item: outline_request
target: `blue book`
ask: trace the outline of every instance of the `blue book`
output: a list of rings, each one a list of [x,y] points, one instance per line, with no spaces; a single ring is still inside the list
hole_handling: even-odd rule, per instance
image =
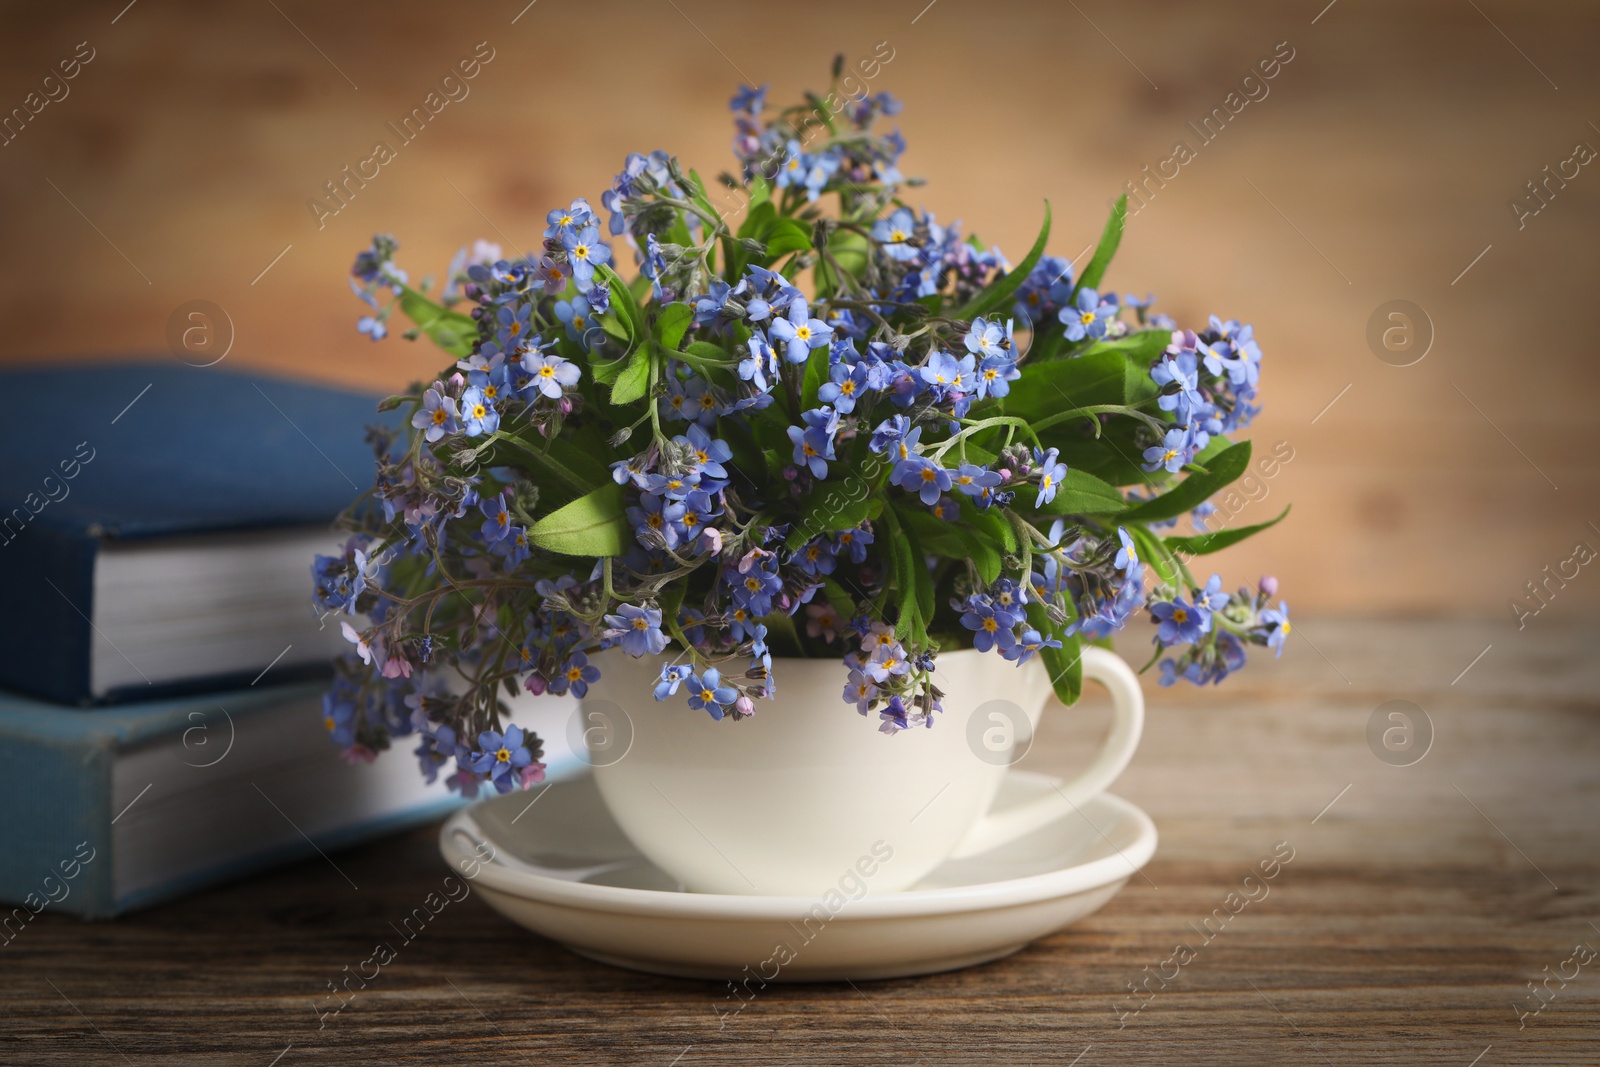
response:
[[[0,900],[0,946],[27,935],[27,924],[45,908],[94,918],[110,916],[293,859],[327,856],[329,892],[346,890],[349,873],[333,853],[342,846],[438,818],[462,802],[441,783],[425,784],[405,738],[373,764],[344,765],[321,722],[321,686],[302,683],[79,712],[0,694],[0,747],[6,772],[0,776]]]
[[[0,465],[0,587],[7,589],[8,610],[0,615],[0,686],[68,705],[113,702],[248,683],[270,668],[275,682],[322,669],[341,643],[336,620],[319,620],[311,608],[310,563],[315,552],[333,553],[341,540],[330,529],[335,516],[373,482],[373,456],[364,427],[396,416],[378,416],[375,395],[210,367],[195,369],[170,360],[160,363],[86,364],[0,372],[0,390],[15,400],[8,415],[6,463]]]

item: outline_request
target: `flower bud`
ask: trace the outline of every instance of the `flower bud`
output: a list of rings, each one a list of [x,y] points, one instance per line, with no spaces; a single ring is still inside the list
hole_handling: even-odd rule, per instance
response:
[[[1264,576],[1260,579],[1259,588],[1262,594],[1268,597],[1276,596],[1279,587],[1278,580],[1273,576]]]

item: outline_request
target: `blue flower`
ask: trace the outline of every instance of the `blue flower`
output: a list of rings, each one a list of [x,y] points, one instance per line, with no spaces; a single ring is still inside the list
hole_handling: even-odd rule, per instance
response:
[[[1021,375],[1013,360],[1008,356],[998,356],[984,359],[977,369],[976,380],[976,391],[979,398],[1008,396],[1009,391],[1009,382],[1018,379]]]
[[[627,519],[634,527],[639,543],[648,548],[662,546],[670,549],[678,545],[683,538],[683,530],[679,521],[684,514],[685,506],[682,501],[652,492],[645,492],[640,495],[640,504],[626,510]]]
[[[1211,628],[1210,610],[1189,604],[1180,597],[1170,601],[1158,601],[1150,606],[1151,613],[1158,624],[1157,639],[1164,645],[1195,642]]]
[[[323,694],[324,727],[328,732],[333,743],[343,748],[356,744],[357,706],[340,687],[336,687]]]
[[[1280,600],[1276,608],[1266,609],[1260,613],[1259,619],[1263,624],[1271,627],[1266,640],[1267,646],[1275,651],[1276,656],[1280,656],[1287,638],[1292,629],[1289,616],[1289,604]]]
[[[730,109],[735,112],[746,112],[752,115],[757,115],[763,110],[768,86],[764,84],[758,88],[741,85],[734,96],[730,101]]]
[[[871,678],[862,669],[851,669],[842,695],[845,702],[854,704],[862,715],[868,714],[872,703],[878,695],[878,689]]]
[[[604,636],[615,641],[627,654],[636,658],[648,655],[659,655],[666,647],[667,639],[661,628],[662,617],[660,610],[623,604],[617,614],[609,614],[604,617],[608,628]]]
[[[511,529],[510,514],[504,503],[503,495],[498,495],[480,502],[480,509],[485,518],[480,531],[485,541],[492,545],[505,538]]]
[[[742,279],[737,286],[732,286],[722,278],[718,277],[711,280],[708,293],[697,298],[694,303],[694,322],[703,325],[719,325],[739,316],[728,310],[728,304],[731,297],[740,293],[745,289],[747,283]]]
[[[867,547],[875,542],[873,533],[865,527],[842,531],[835,537],[838,553],[847,554],[852,562],[859,564],[865,561],[867,554]]]
[[[710,494],[702,490],[688,492],[684,499],[682,512],[677,521],[685,532],[684,541],[693,542],[707,526],[709,522],[721,514],[721,509]]]
[[[640,266],[642,275],[651,280],[653,295],[656,300],[662,300],[664,293],[661,280],[667,268],[664,252],[654,232],[647,235],[645,253]]]
[[[833,365],[830,374],[830,381],[820,386],[817,396],[820,402],[833,405],[840,414],[848,414],[852,412],[858,401],[867,392],[869,372],[867,367],[860,363],[850,364],[841,361]]]
[[[504,559],[507,571],[513,571],[531,555],[531,548],[526,529],[520,526],[510,526],[506,537],[491,546],[493,551]]]
[[[1193,456],[1190,445],[1191,435],[1187,428],[1175,428],[1167,431],[1162,445],[1150,447],[1144,450],[1143,470],[1151,472],[1164,468],[1168,473],[1178,473]]]
[[[737,369],[741,380],[752,382],[759,389],[765,392],[769,387],[769,377],[775,379],[778,373],[777,354],[764,334],[758,330],[753,332],[747,343],[749,355],[740,362]]]
[[[916,231],[916,218],[910,210],[902,207],[885,219],[880,219],[875,223],[871,232],[872,238],[883,246],[884,253],[896,261],[907,262],[917,259],[919,255],[918,247],[914,242]]]
[[[1041,649],[1058,649],[1062,647],[1062,642],[1055,638],[1044,638],[1037,629],[1028,628],[1024,631],[1011,648],[1001,648],[1002,655],[1005,659],[1015,661],[1020,665]]]
[[[980,316],[973,321],[964,339],[965,347],[978,359],[1009,358],[1013,348],[1012,337],[1013,325],[1009,320],[1003,328],[997,320],[990,320]]]
[[[581,377],[581,370],[578,364],[557,355],[546,355],[536,359],[531,355],[524,359],[524,367],[532,377],[534,386],[542,396],[552,399],[561,399],[565,390],[577,385]]]
[[[1134,541],[1124,528],[1118,527],[1118,535],[1121,545],[1113,564],[1120,569],[1126,578],[1132,579],[1139,573],[1140,563]]]
[[[582,288],[590,285],[597,266],[610,262],[610,249],[600,241],[598,226],[591,223],[575,233],[569,233],[562,238],[562,244],[567,253],[568,261],[571,265],[573,278]]]
[[[779,342],[785,345],[785,358],[792,363],[805,362],[811,350],[830,344],[833,334],[833,329],[820,319],[810,317],[808,306],[803,297],[792,301],[787,317],[775,319],[770,328],[772,336]]]
[[[669,697],[676,694],[681,683],[690,677],[692,668],[688,665],[667,665],[662,668],[658,683],[653,690],[654,700],[663,701]]]
[[[941,495],[952,487],[953,479],[950,471],[942,468],[936,463],[921,455],[911,455],[898,461],[891,474],[891,482],[911,492],[916,493],[923,504],[932,507],[937,503]]]
[[[437,441],[446,434],[453,434],[459,431],[455,401],[444,392],[442,384],[435,382],[423,395],[421,407],[412,418],[411,423],[413,427],[424,431],[424,439],[430,443]]]
[[[793,445],[793,461],[796,465],[807,468],[817,479],[825,479],[828,474],[827,460],[835,460],[833,434],[837,427],[837,415],[827,407],[803,412],[802,417],[807,423],[806,428],[792,426],[788,427],[788,435]]]
[[[1057,316],[1066,326],[1065,334],[1068,340],[1077,341],[1084,338],[1099,339],[1105,336],[1110,321],[1117,311],[1116,305],[1108,300],[1102,300],[1099,294],[1093,289],[1086,287],[1078,291],[1074,306],[1064,307]]]
[[[588,663],[587,657],[582,651],[575,651],[550,680],[549,691],[557,695],[569,692],[574,696],[580,698],[586,696],[589,685],[600,679],[600,671]]]
[[[696,424],[690,426],[684,435],[674,438],[675,442],[689,447],[694,452],[696,468],[704,474],[719,480],[728,478],[727,469],[722,465],[732,459],[731,447],[721,440],[712,438],[707,430]]]
[[[738,699],[738,693],[734,688],[723,684],[719,671],[715,668],[708,668],[699,675],[691,674],[687,681],[688,703],[691,708],[706,710],[714,719],[720,720],[724,717],[726,709]]]
[[[898,642],[890,641],[877,646],[864,668],[868,676],[880,686],[896,677],[902,677],[909,673],[911,665],[904,649]]]
[[[472,387],[465,390],[461,399],[459,413],[463,423],[464,433],[470,437],[493,433],[499,428],[499,415],[481,389]]]
[[[1036,571],[1029,575],[1029,588],[1034,598],[1039,601],[1049,601],[1067,588],[1066,579],[1066,572],[1055,555],[1045,556],[1042,572]]]
[[[418,757],[420,770],[428,784],[434,783],[442,766],[453,758],[459,759],[470,751],[457,743],[455,731],[450,726],[440,725],[435,727],[428,722],[420,731],[420,743],[414,754]]]
[[[910,419],[903,415],[895,415],[876,426],[868,446],[873,452],[882,454],[893,448],[896,459],[905,459],[914,451],[920,432],[920,427],[913,429]]]
[[[471,758],[470,769],[475,773],[488,776],[500,793],[509,792],[518,776],[514,773],[532,762],[532,754],[524,743],[526,734],[515,724],[508,726],[504,734],[491,730],[480,733],[478,740],[478,752]]]
[[[1058,450],[1054,447],[1045,452],[1035,447],[1034,458],[1039,484],[1039,489],[1034,507],[1036,511],[1054,498],[1061,483],[1068,473],[1067,465],[1058,459]]]
[[[566,325],[566,331],[569,338],[587,345],[587,332],[595,325],[589,301],[583,296],[576,296],[571,300],[558,300],[554,307],[556,318]]]
[[[388,333],[386,322],[382,316],[369,316],[360,317],[357,324],[358,332],[368,335],[374,342],[382,340]]]
[[[833,547],[825,537],[817,537],[807,543],[794,553],[794,563],[809,576],[833,574],[836,564]]]
[[[730,586],[732,595],[736,605],[747,610],[751,616],[758,618],[771,613],[773,597],[783,588],[782,578],[776,572],[776,563],[770,556],[759,565],[754,564],[743,570],[732,567],[725,568],[724,577]],[[748,630],[749,625],[753,624],[753,619],[742,628]],[[736,632],[735,639],[743,639]]]
[[[579,232],[596,222],[595,215],[585,199],[580,197],[573,200],[568,209],[554,209],[547,214],[547,227],[543,234],[546,239],[553,238],[565,240],[568,236]]]
[[[1170,354],[1157,361],[1151,371],[1151,379],[1163,389],[1157,404],[1162,410],[1175,412],[1180,422],[1188,422],[1194,413],[1207,406],[1205,399],[1198,389],[1198,371],[1193,353],[1182,352],[1175,356]]]
[[[530,319],[532,305],[519,301],[515,304],[501,304],[496,313],[497,329],[497,337],[500,347],[508,351],[518,347],[523,338],[531,332]]]
[[[1220,575],[1214,573],[1208,580],[1204,588],[1196,593],[1195,599],[1196,605],[1203,605],[1213,612],[1222,610],[1228,603],[1230,599],[1229,595],[1222,591],[1222,580]]]
[[[963,626],[974,632],[974,648],[986,653],[998,645],[1002,650],[1011,648],[1016,642],[1014,617],[996,607],[987,596],[975,595],[967,599],[964,612],[960,620]]]
[[[941,389],[946,393],[969,392],[974,388],[975,358],[970,352],[959,359],[944,351],[935,351],[920,372],[923,381]]]
[[[952,480],[954,488],[967,495],[975,497],[985,496],[985,491],[1000,485],[1003,479],[999,473],[976,464],[962,463]]]

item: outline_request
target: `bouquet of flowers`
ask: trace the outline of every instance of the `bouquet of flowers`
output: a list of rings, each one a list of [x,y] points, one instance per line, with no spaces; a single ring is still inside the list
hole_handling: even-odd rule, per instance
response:
[[[903,139],[882,126],[901,106],[886,93],[769,108],[764,87],[734,96],[736,169],[713,187],[664,152],[629,156],[596,209],[582,197],[551,211],[538,248],[508,251],[482,241],[457,255],[437,293],[396,266],[397,241],[382,234],[356,258],[351,286],[371,308],[358,327],[377,341],[397,312],[456,360],[433,380],[382,404],[409,413],[410,433],[373,429],[377,482],[342,518],[353,534],[342,555],[315,560],[315,607],[362,619],[326,700],[326,726],[350,758],[370,759],[398,736],[417,734],[422,771],[472,795],[485,783],[502,792],[541,780],[540,741],[511,722],[505,698],[522,692],[584,695],[600,674],[590,655],[608,647],[661,661],[654,694],[723,720],[751,716],[781,681],[783,657],[838,657],[843,700],[886,732],[938,723],[937,655],[968,646],[1021,663],[1038,656],[1064,702],[1078,697],[1080,643],[1105,641],[1140,611],[1151,616],[1162,681],[1216,682],[1244,664],[1246,644],[1280,648],[1291,626],[1272,579],[1228,593],[1217,575],[1198,583],[1188,562],[1276,523],[1206,533],[1207,500],[1249,467],[1251,443],[1229,441],[1254,415],[1261,355],[1250,326],[1213,316],[1203,330],[1182,329],[1143,300],[1101,288],[1124,226],[1125,202],[1117,203],[1092,258],[1080,268],[1046,252],[1051,216],[1020,263],[901,201]],[[631,282],[613,268],[624,251],[639,265]],[[1189,514],[1195,534],[1165,533]]]

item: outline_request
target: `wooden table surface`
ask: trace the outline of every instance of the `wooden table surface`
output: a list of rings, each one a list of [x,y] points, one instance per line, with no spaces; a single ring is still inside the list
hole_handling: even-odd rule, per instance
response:
[[[1299,625],[1283,661],[1264,660],[1218,690],[1152,690],[1146,742],[1116,790],[1151,812],[1162,836],[1155,860],[1100,912],[1004,961],[949,974],[865,984],[773,986],[719,1031],[719,984],[639,975],[583,960],[504,921],[475,895],[452,909],[321,1030],[312,1001],[438,881],[443,871],[432,827],[338,855],[357,892],[321,859],[105,924],[44,915],[0,955],[0,1064],[232,1065],[505,1063],[698,1065],[731,1063],[938,1064],[1477,1064],[1600,1064],[1600,960],[1549,981],[1540,1013],[1527,984],[1572,969],[1575,945],[1600,946],[1600,668],[1595,655],[1600,628],[1318,619]],[[1163,962],[1280,841],[1295,851],[1266,896],[1247,907],[1136,1014],[1127,988]],[[1381,762],[1365,739],[1374,708],[1400,698],[1425,709],[1434,735],[1426,756],[1406,768]],[[1023,766],[1064,772],[1104,718],[1103,701],[1051,718]]]

